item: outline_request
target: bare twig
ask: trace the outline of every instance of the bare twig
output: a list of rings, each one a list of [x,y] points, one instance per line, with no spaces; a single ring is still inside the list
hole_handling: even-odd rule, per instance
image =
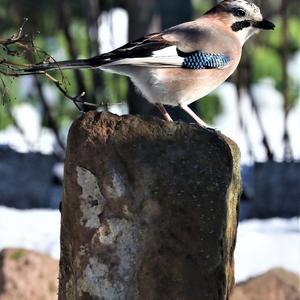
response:
[[[25,63],[15,62],[7,58],[8,57],[23,57],[23,51],[21,54],[20,49],[26,52],[31,57],[35,54],[40,58],[45,57],[39,64],[51,62],[55,64],[56,61],[54,57],[50,55],[44,50],[39,48],[34,45],[33,36],[25,33],[23,29],[27,19],[25,19],[24,22],[20,28],[17,33],[6,39],[0,39],[0,45],[2,45],[6,53],[7,57],[0,57],[0,82],[4,94],[8,95],[6,85],[2,77],[2,76],[11,77],[16,77],[28,75],[43,75],[54,84],[63,95],[68,99],[72,101],[79,111],[82,111],[81,107],[78,104],[94,108],[95,110],[98,106],[92,103],[87,102],[83,100],[84,95],[85,97],[85,92],[82,92],[78,95],[74,96],[70,96],[67,91],[66,86],[68,82],[62,71],[58,65],[58,70],[61,76],[61,82],[45,71],[27,72],[23,70],[37,65]]]

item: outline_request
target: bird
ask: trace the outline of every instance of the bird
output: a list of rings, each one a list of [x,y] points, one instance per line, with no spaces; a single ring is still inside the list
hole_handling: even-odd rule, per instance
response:
[[[173,121],[164,106],[178,106],[191,116],[200,127],[209,127],[200,117],[189,108],[189,104],[202,98],[214,90],[226,80],[236,70],[241,58],[243,45],[250,37],[262,30],[274,30],[275,25],[263,17],[259,7],[252,2],[244,0],[225,0],[216,5],[197,19],[174,26],[157,33],[153,33],[126,44],[110,52],[101,54],[87,59],[81,59],[56,62],[43,62],[24,69],[24,73],[42,73],[46,71],[83,68],[98,68],[104,71],[128,76],[149,102],[157,106],[166,120]]]

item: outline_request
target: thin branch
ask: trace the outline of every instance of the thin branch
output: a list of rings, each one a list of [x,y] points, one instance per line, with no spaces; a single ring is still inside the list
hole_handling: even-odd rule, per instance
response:
[[[58,70],[60,73],[62,79],[61,82],[55,78],[45,71],[28,72],[24,71],[24,69],[32,67],[37,64],[32,64],[16,62],[10,60],[6,58],[2,58],[0,55],[0,84],[2,85],[3,93],[7,94],[7,88],[2,76],[11,77],[17,77],[29,75],[44,75],[47,79],[51,81],[66,98],[72,101],[79,111],[82,111],[81,107],[78,104],[85,106],[91,107],[96,110],[99,106],[95,105],[95,104],[84,101],[83,98],[85,96],[85,92],[81,92],[80,94],[73,97],[68,94],[66,88],[66,79],[58,65]],[[50,61],[55,64],[56,61],[54,57],[50,55],[45,51],[35,46],[33,40],[33,36],[23,32],[24,25],[27,20],[27,18],[19,29],[17,33],[6,39],[0,39],[0,43],[4,48],[6,52],[7,56],[16,56],[21,57],[24,53],[20,53],[19,49],[25,50],[31,58],[35,53],[40,59],[43,55],[45,58],[39,64],[47,63]]]
[[[79,95],[73,97],[67,94],[66,90],[62,87],[59,81],[46,72],[44,72],[47,78],[53,82],[56,86],[62,93],[65,97],[72,101],[79,110],[82,111],[80,107],[76,104],[79,103],[89,106],[94,107],[95,109],[99,107],[100,106],[93,103],[87,102],[82,100],[81,98],[85,96],[85,92],[83,92]]]

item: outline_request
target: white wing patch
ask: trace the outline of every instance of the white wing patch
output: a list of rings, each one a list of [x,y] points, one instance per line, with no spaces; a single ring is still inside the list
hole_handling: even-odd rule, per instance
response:
[[[177,67],[181,67],[185,59],[177,55],[176,46],[171,46],[166,48],[152,52],[152,56],[145,57],[127,58],[118,60],[111,63],[106,64],[102,67],[108,68],[112,66],[119,66],[124,65],[131,66],[154,67],[168,68]]]
[[[174,46],[166,47],[166,48],[155,51],[152,52],[152,56],[155,57],[174,57],[178,56],[177,52],[177,48],[176,45],[172,45]]]

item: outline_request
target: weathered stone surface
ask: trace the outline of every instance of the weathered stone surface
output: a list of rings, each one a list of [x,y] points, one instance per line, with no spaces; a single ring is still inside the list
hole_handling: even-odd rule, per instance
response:
[[[218,132],[184,124],[169,123],[153,118],[143,118],[131,116],[120,117],[107,113],[88,112],[74,123],[69,131],[67,154],[65,164],[64,198],[62,204],[61,247],[59,299],[162,299],[183,299],[220,300],[228,298],[228,292],[233,284],[233,259],[237,222],[237,208],[240,191],[239,154],[236,145]]]
[[[300,300],[300,277],[293,273],[287,271],[283,269],[274,269],[260,276],[254,278],[244,283],[238,285],[234,288],[234,292],[230,298],[232,300]]]
[[[0,300],[52,300],[57,299],[58,277],[58,262],[55,260],[45,255],[33,251],[22,249],[5,249],[0,252]]]

